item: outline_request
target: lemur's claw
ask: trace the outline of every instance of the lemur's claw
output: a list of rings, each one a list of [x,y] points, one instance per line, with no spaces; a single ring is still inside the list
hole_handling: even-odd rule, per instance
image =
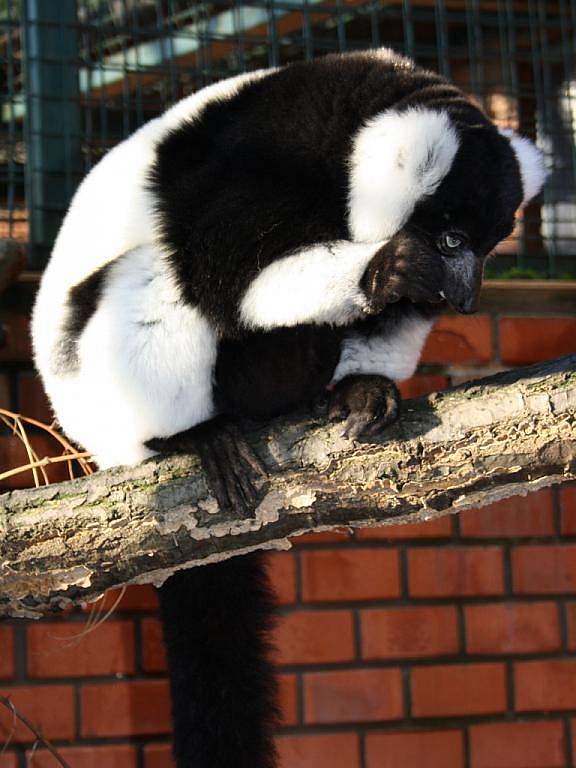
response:
[[[396,421],[399,415],[401,399],[398,391],[394,383],[386,377],[374,375],[352,375],[346,377],[337,383],[331,393],[331,398],[328,415],[331,420],[339,420],[346,419],[342,435],[353,440],[363,437],[374,436],[388,426]]]
[[[147,447],[164,452],[188,452],[193,449],[199,453],[211,489],[220,509],[234,512],[238,514],[251,515],[258,501],[261,482],[269,476],[263,463],[245,439],[237,425],[228,417],[218,417],[169,438],[154,439],[147,442]]]
[[[328,417],[330,421],[343,421],[350,413],[350,408],[336,396],[333,395],[329,403],[328,412]]]

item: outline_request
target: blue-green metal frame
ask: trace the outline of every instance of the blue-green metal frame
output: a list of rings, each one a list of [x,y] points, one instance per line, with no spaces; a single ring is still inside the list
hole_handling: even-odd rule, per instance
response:
[[[27,150],[26,181],[29,221],[29,245],[32,266],[41,266],[53,243],[68,203],[82,176],[81,153],[81,123],[78,66],[79,56],[76,0],[60,0],[56,3],[43,0],[22,0],[21,7],[24,42],[24,64],[26,107],[25,133]]]

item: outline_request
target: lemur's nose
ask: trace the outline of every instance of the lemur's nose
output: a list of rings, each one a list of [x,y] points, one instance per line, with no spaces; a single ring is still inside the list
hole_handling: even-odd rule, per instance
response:
[[[477,311],[483,268],[483,261],[475,256],[473,251],[468,249],[455,256],[443,259],[445,272],[444,295],[449,304],[458,312],[462,314],[471,314]]]
[[[454,305],[454,308],[461,314],[473,314],[477,312],[479,303],[478,296],[472,296],[467,298],[461,302]]]

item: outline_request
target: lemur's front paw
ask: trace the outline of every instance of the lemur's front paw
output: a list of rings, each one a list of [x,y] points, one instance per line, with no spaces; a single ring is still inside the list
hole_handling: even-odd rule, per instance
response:
[[[156,438],[148,441],[147,446],[157,451],[186,453],[194,450],[199,454],[211,489],[218,503],[220,509],[233,511],[239,514],[248,515],[252,514],[258,502],[259,488],[268,475],[262,462],[245,439],[237,425],[229,417],[219,416],[176,435],[165,438]]]
[[[328,413],[330,420],[345,420],[343,435],[352,439],[364,436],[374,435],[397,420],[400,412],[401,397],[395,384],[388,378],[376,375],[350,375],[339,381],[332,389]]]
[[[378,313],[387,305],[405,298],[417,303],[436,302],[440,301],[444,283],[444,268],[441,257],[429,248],[424,246],[421,241],[401,231],[375,253],[364,273],[360,285],[369,302],[368,312]]]

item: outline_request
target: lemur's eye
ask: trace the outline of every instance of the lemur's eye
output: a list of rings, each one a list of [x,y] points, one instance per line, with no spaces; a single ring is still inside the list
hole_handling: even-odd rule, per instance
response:
[[[446,246],[451,249],[458,248],[462,243],[462,239],[456,236],[449,234],[444,235],[444,241]]]
[[[444,232],[440,238],[440,249],[445,253],[450,254],[459,249],[465,244],[465,237],[461,234],[457,232]]]

